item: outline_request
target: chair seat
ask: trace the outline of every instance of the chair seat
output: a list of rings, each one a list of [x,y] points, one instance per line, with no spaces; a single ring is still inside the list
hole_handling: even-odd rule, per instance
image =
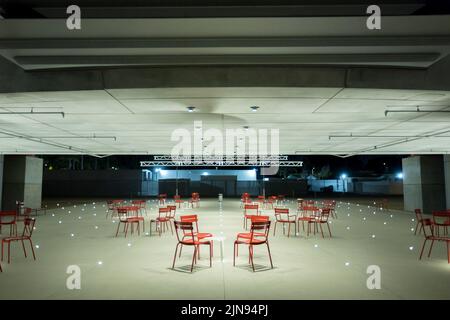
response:
[[[186,245],[198,245],[207,244],[211,244],[211,241],[203,241],[188,239],[184,240],[183,240],[179,243]]]
[[[129,222],[140,221],[144,221],[144,217],[132,216],[134,217],[128,217],[127,220],[131,221]]]
[[[262,239],[255,239],[255,237],[252,241],[249,237],[248,239],[244,238],[237,238],[239,239],[235,240],[235,244],[247,244],[256,245],[266,243],[266,238]]]
[[[8,237],[2,238],[2,242],[7,242],[16,241],[25,240],[29,239],[29,237],[17,236],[11,236],[13,237]]]
[[[251,235],[251,233],[238,233],[237,235],[237,239],[241,238],[250,239]],[[256,233],[255,231],[254,236],[255,237],[265,237],[265,234],[263,233]]]
[[[170,218],[166,217],[168,218],[164,217],[159,218],[153,219],[150,221],[154,222],[158,221],[159,222],[165,222],[170,221]]]
[[[289,220],[283,219],[279,219],[277,220],[276,221],[276,222],[285,223],[294,223],[297,221],[295,220]]]
[[[198,233],[194,232],[194,236],[195,236],[199,239],[207,238],[209,237],[213,237],[213,234],[209,233]],[[184,234],[184,237],[192,237],[192,233],[189,232]]]

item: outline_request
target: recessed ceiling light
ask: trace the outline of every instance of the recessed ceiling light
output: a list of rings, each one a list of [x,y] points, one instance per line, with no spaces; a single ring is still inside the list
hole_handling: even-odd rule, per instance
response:
[[[195,107],[191,106],[190,106],[188,107],[187,108],[188,112],[194,112],[195,111]]]
[[[256,112],[259,108],[259,106],[252,106],[250,107],[252,112]]]
[[[247,131],[249,128],[249,126],[243,126],[243,128]]]

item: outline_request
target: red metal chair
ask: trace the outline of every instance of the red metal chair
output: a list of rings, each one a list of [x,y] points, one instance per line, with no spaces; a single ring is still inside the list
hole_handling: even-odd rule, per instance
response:
[[[260,206],[262,208],[264,207],[266,200],[265,196],[261,195],[259,195],[256,200],[256,201]]]
[[[23,222],[24,222],[24,226],[23,230],[22,235],[18,236],[14,236],[8,237],[2,239],[2,248],[1,259],[3,262],[4,254],[4,244],[8,244],[8,265],[10,262],[10,248],[11,242],[20,241],[21,241],[25,257],[27,257],[27,254],[25,246],[24,241],[29,241],[33,255],[34,260],[36,260],[33,244],[31,239],[34,229],[35,223],[35,219],[33,218],[25,218]]]
[[[189,202],[192,208],[199,208],[200,206],[200,200],[199,193],[194,192],[193,194],[192,192],[191,199],[190,198]]]
[[[259,207],[258,204],[245,204],[244,207],[244,229],[247,229],[247,221],[249,218],[250,220],[252,216],[257,215],[257,216],[260,215]],[[248,214],[249,211],[253,211],[251,210],[255,211],[254,214]]]
[[[193,222],[182,222],[174,221],[175,230],[177,237],[178,242],[176,246],[176,249],[173,260],[172,269],[176,268],[175,267],[175,263],[177,256],[178,247],[181,246],[180,251],[181,256],[181,250],[182,246],[193,246],[194,248],[191,267],[190,271],[192,272],[194,265],[197,261],[197,253],[199,250],[200,245],[208,245],[210,253],[210,268],[212,265],[212,241],[208,241],[202,240],[195,236]],[[185,234],[190,234],[190,237],[186,237]]]
[[[190,215],[186,215],[180,216],[180,221],[185,222],[192,222],[195,226],[195,235],[199,238],[211,237],[214,236],[210,233],[203,233],[199,232],[198,221],[198,215],[194,214]]]
[[[111,200],[107,201],[107,208],[106,219],[111,213],[111,219],[116,213],[117,215],[117,208],[123,205],[125,201],[120,199],[115,199],[117,200]]]
[[[265,203],[265,208],[268,209],[272,209],[274,208],[274,204],[277,204],[277,196],[271,196],[269,197],[268,197],[266,202]]]
[[[198,220],[198,216],[194,214],[195,215],[186,215],[180,216],[180,221],[183,222],[191,222],[195,226],[194,231],[194,236],[200,240],[213,236],[213,234],[209,233],[199,232]],[[183,231],[184,237],[191,237],[192,235]],[[200,250],[198,250],[198,255],[200,258]],[[182,247],[181,249],[180,247],[180,257],[181,255]],[[211,243],[212,248],[213,247],[213,243]]]
[[[415,210],[416,221],[416,225],[414,233],[416,235],[419,226],[420,224],[419,233],[420,234],[424,227],[423,225],[423,221],[424,219],[422,214],[421,209],[418,208],[416,209]]]
[[[435,241],[439,241],[446,242],[447,246],[447,252],[448,262],[450,265],[450,237],[436,236],[434,232],[434,224],[432,220],[430,219],[424,219],[422,220],[424,236],[424,240],[419,258],[419,260],[421,260],[426,244],[427,241],[431,241],[431,243],[428,254],[428,259],[430,256],[432,251],[433,245]]]
[[[317,213],[320,209],[318,207],[314,206],[303,205],[300,210],[298,214],[298,219],[297,217],[298,224],[302,222],[302,228],[304,232],[305,230],[304,224],[305,222],[309,224],[309,222],[317,217]],[[299,225],[298,225],[297,226],[297,230],[299,230]]]
[[[285,199],[285,195],[278,195],[277,198],[277,204],[280,205],[284,205]]]
[[[180,195],[175,195],[174,198],[175,205],[176,203],[178,206],[178,208],[181,208],[181,205],[183,202],[181,199]]]
[[[17,217],[17,212],[13,210],[9,210],[11,211],[0,211],[0,234],[2,231],[2,227],[5,226],[9,226],[10,230],[10,236],[17,235],[17,223],[16,225]]]
[[[285,224],[288,224],[288,237],[290,236],[290,232],[291,224],[295,224],[294,225],[295,234],[297,234],[297,216],[295,215],[290,215],[289,212],[289,208],[275,208],[275,216],[274,233],[274,237],[276,233],[276,227],[279,222],[283,225],[283,234],[285,234]]]
[[[249,193],[246,192],[242,194],[241,199],[240,208],[243,208],[245,203],[251,203],[251,198]]]
[[[250,219],[253,224],[253,222],[264,221],[269,221],[271,217],[267,216],[252,216]],[[245,238],[247,239],[251,238],[252,234],[249,232],[245,232],[241,233],[238,233],[237,235],[237,239],[241,238]],[[257,233],[259,232],[255,232],[254,235],[256,237],[260,236],[264,238],[265,234],[264,232]]]
[[[161,233],[166,231],[167,225],[169,225],[172,234],[173,234],[173,230],[171,222],[171,209],[166,207],[161,207],[159,208],[158,209],[158,217],[154,219],[150,220],[150,234],[151,236],[152,225],[154,222],[155,226],[155,230],[159,231],[159,235],[161,236]]]
[[[336,207],[336,201],[334,200],[325,200],[323,204],[323,208],[329,209],[330,210],[330,214],[333,218],[337,219],[337,214],[335,209]]]
[[[160,206],[163,205],[161,206],[165,205],[166,200],[167,198],[167,194],[160,194],[158,195],[159,203]]]
[[[167,205],[167,207],[170,211],[168,216],[169,220],[174,221],[175,221],[176,212],[177,206],[175,205]]]
[[[253,271],[255,271],[254,262],[254,256],[253,247],[259,245],[266,244],[268,252],[271,266],[272,269],[273,266],[268,239],[270,230],[270,220],[267,221],[256,221],[252,222],[250,230],[250,236],[245,238],[241,236],[240,238],[238,234],[238,236],[234,243],[233,267],[235,264],[235,260],[238,253],[238,245],[243,244],[248,245],[249,249],[249,263],[251,263]]]
[[[134,225],[138,225],[137,226],[138,235],[140,235],[140,222],[142,221],[144,225],[144,222],[143,217],[134,216],[130,216],[129,217],[130,213],[136,212],[135,213],[140,209],[137,207],[119,207],[118,209],[117,207],[117,212],[119,219],[118,226],[116,232],[116,238],[118,235],[119,229],[121,224],[125,225],[124,226],[125,237],[127,236],[128,228],[131,224],[131,234],[135,233],[134,232]]]
[[[138,213],[142,216],[142,213],[145,213],[147,216],[146,205],[146,200],[133,200],[132,203],[133,206],[137,206],[139,209]]]
[[[328,220],[331,212],[330,208],[324,208],[319,211],[320,212],[320,216],[318,218],[312,219],[308,222],[308,236],[310,232],[310,228],[309,228],[311,224],[314,224],[315,231],[317,228],[317,224],[320,228],[321,234],[322,234],[322,238],[324,238],[323,227],[322,229],[322,224],[326,224],[328,228],[329,232],[330,238],[332,237],[331,231]]]

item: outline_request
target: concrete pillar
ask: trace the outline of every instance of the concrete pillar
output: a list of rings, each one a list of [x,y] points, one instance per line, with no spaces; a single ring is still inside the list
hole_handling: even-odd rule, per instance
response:
[[[4,160],[4,156],[2,155],[0,155],[0,210],[2,207],[2,198],[3,192],[2,194],[3,188],[3,172]]]
[[[4,156],[3,186],[2,203],[4,210],[11,210],[16,208],[16,201],[23,201],[26,207],[35,208],[41,208],[42,188],[43,160],[42,159],[30,156]]]
[[[446,208],[449,209],[450,209],[450,155],[444,155],[444,167],[445,181],[446,201]]]
[[[444,163],[442,155],[433,156],[415,156],[402,159],[403,171],[403,175],[404,207],[406,211],[411,211],[419,207],[425,213],[430,213],[434,210],[440,210],[445,209],[446,205],[445,194]]]

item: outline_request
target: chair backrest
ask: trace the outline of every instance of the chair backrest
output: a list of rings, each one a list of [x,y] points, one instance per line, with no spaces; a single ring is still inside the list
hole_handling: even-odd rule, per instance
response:
[[[277,221],[281,220],[285,220],[289,219],[289,208],[276,208],[274,209],[275,213],[275,216]]]
[[[133,200],[132,203],[132,205],[136,205],[140,207],[138,208],[145,208],[146,204],[146,201],[144,200]]]
[[[330,208],[323,208],[322,210],[321,208],[320,215],[320,221],[325,222],[327,222],[329,218],[330,214]]]
[[[0,211],[0,223],[13,223],[16,221],[17,217],[17,212],[14,210],[10,210],[6,211]]]
[[[413,211],[415,211],[415,215],[418,222],[421,222],[419,221],[423,220],[422,212],[420,208],[417,208]]]
[[[267,241],[269,236],[270,226],[271,223],[270,220],[266,220],[268,221],[256,221],[252,222],[250,230],[250,244],[257,240],[258,240],[259,243],[262,239],[261,238],[261,233],[265,234],[264,235],[264,240]],[[259,235],[255,236],[256,232]]]
[[[167,205],[167,207],[170,211],[170,217],[173,218],[175,217],[176,211],[177,206],[175,205]]]
[[[28,217],[24,219],[24,227],[22,235],[22,237],[31,237],[33,233],[36,219],[32,218],[28,218]]]
[[[179,195],[174,195],[174,200],[177,201],[175,200],[180,200],[181,198],[181,196]]]
[[[170,208],[166,207],[159,207],[158,210],[158,216],[159,218],[164,217],[170,217],[171,212]]]
[[[250,219],[252,223],[255,222],[265,221],[269,221],[270,219],[270,217],[268,216],[252,216]]]
[[[247,211],[250,210],[256,210],[256,214],[258,214],[259,208],[258,204],[245,204],[244,207],[244,214],[247,214]]]
[[[315,204],[315,200],[307,200],[305,201],[306,205],[310,206],[314,206]]]
[[[174,221],[175,230],[178,242],[182,243],[185,242],[186,233],[192,237],[192,241],[195,241],[194,234],[194,229],[193,222],[183,221]]]
[[[120,221],[126,221],[128,217],[128,211],[127,209],[122,207],[118,207],[117,210],[118,216]]]
[[[429,218],[427,218],[422,220],[424,236],[425,238],[434,237],[433,221]]]
[[[444,224],[449,222],[450,220],[450,212],[446,211],[434,211],[432,212],[433,222],[436,224]]]
[[[285,200],[285,195],[279,195],[277,196],[278,200]]]
[[[195,214],[191,215],[186,215],[180,216],[180,221],[183,222],[189,222],[195,224],[195,230],[198,234],[198,216]]]

